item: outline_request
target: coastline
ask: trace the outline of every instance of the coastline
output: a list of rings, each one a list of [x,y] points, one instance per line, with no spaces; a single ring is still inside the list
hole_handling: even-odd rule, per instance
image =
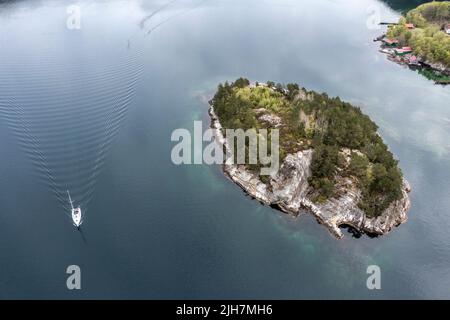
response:
[[[385,22],[378,25],[387,25],[387,30],[381,35],[373,40],[376,42],[380,41],[381,45],[379,51],[388,55],[388,59],[391,61],[417,71],[421,75],[437,84],[446,85],[450,85],[450,56],[448,55],[450,48],[450,1],[431,1],[418,4],[414,8],[404,13],[399,17],[398,22],[393,23]]]
[[[393,202],[379,217],[369,219],[362,210],[357,207],[361,193],[350,179],[344,178],[339,182],[342,195],[336,198],[332,198],[320,204],[315,204],[310,198],[311,188],[308,183],[308,178],[311,173],[310,168],[313,150],[309,149],[293,154],[289,154],[283,162],[276,176],[271,179],[271,190],[260,180],[258,176],[246,169],[244,165],[222,164],[222,171],[247,194],[265,205],[277,208],[281,211],[296,217],[303,213],[302,209],[310,212],[320,224],[324,225],[335,238],[342,239],[344,235],[340,226],[350,226],[360,233],[371,235],[384,235],[407,221],[407,212],[410,208],[411,204],[408,194],[411,190],[408,182],[403,178],[402,199]],[[229,146],[222,132],[222,126],[214,110],[214,106],[211,105],[208,111],[216,142],[223,146],[225,150],[229,150]]]
[[[381,42],[379,52],[387,55],[387,59],[399,65],[407,67],[412,70],[428,71],[437,73],[443,76],[450,77],[450,68],[445,67],[442,63],[436,63],[429,61],[418,55],[415,55],[413,51],[410,55],[402,56],[398,56],[395,54],[395,50],[400,48],[390,48],[382,43],[387,39],[387,34],[384,34],[374,39],[374,42]],[[428,78],[436,83],[435,84],[449,85],[450,81],[443,81],[436,79]]]

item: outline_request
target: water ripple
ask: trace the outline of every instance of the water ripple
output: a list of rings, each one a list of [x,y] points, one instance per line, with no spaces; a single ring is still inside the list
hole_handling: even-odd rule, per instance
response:
[[[143,71],[142,52],[138,50],[132,51],[115,52],[113,58],[103,59],[93,55],[83,58],[73,55],[63,56],[57,51],[46,50],[38,54],[24,53],[19,57],[6,54],[0,67],[0,117],[10,129],[36,170],[37,177],[48,186],[59,202],[64,212],[69,215],[69,205],[65,191],[69,189],[76,205],[80,205],[86,214],[95,189],[96,182],[115,137],[125,118],[134,96],[136,88]]]

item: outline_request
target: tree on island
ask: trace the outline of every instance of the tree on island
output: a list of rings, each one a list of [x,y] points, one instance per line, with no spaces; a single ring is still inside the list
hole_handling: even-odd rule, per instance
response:
[[[250,87],[248,79],[240,78],[231,84],[220,84],[214,97],[211,101],[223,127],[232,129],[273,128],[268,124],[260,121],[256,110],[264,109],[282,120],[283,125],[280,129],[280,163],[288,153],[294,153],[305,148],[314,148],[311,169],[311,175],[308,181],[317,194],[315,201],[322,202],[334,196],[337,175],[355,178],[362,194],[359,205],[368,217],[375,217],[382,213],[392,202],[401,198],[403,179],[397,162],[377,132],[378,126],[358,108],[338,98],[331,98],[327,95],[301,89],[297,84],[279,85],[273,87],[271,82],[267,82],[268,86]],[[350,164],[346,165],[341,152],[344,148],[352,150]],[[248,168],[255,171],[261,167],[259,163]],[[301,93],[309,99],[295,99]],[[267,184],[270,180],[265,176],[262,181]]]

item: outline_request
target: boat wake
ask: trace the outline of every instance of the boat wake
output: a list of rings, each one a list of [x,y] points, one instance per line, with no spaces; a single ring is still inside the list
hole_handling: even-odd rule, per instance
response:
[[[2,62],[0,66],[0,119],[9,127],[35,168],[38,178],[48,185],[66,214],[70,216],[73,211],[67,199],[67,189],[83,211],[83,216],[88,210],[88,205],[92,198],[97,180],[112,144],[125,118],[134,96],[136,88],[143,70],[142,51],[122,47],[109,52],[107,57],[100,53],[87,56],[78,50],[66,50],[62,55],[61,48],[47,49],[29,54],[20,48],[5,48],[0,55]],[[17,52],[23,52],[18,57]]]

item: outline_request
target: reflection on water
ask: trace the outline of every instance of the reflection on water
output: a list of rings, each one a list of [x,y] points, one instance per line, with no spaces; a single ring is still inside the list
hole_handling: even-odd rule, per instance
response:
[[[421,4],[432,1],[430,0],[381,0],[391,7],[396,10],[401,10],[399,11],[405,12],[414,8]]]
[[[22,0],[0,8],[0,216],[0,297],[55,298],[267,298],[436,298],[449,297],[450,229],[449,209],[450,205],[450,128],[449,89],[436,86],[421,77],[382,58],[373,40],[381,31],[367,29],[368,8],[376,5],[382,8],[382,21],[394,21],[400,14],[378,0],[210,0],[199,5],[202,0],[146,0],[82,1],[82,30],[72,31],[65,29],[66,8],[63,2]],[[413,187],[409,221],[385,237],[355,239],[349,234],[338,242],[308,214],[294,220],[245,197],[239,188],[225,178],[219,168],[207,166],[174,166],[170,160],[170,135],[175,128],[191,128],[193,120],[207,119],[206,108],[195,98],[201,93],[212,93],[218,83],[242,76],[258,81],[295,82],[315,91],[324,91],[361,107],[380,127],[380,133],[399,160],[401,168]],[[67,207],[64,192],[69,187],[74,199],[90,209],[82,230],[86,243],[68,222],[52,193]],[[84,289],[76,294],[65,289],[65,269],[74,262],[82,267]],[[367,265],[378,264],[382,271],[382,290],[375,292],[366,290]],[[27,175],[30,163],[40,179],[36,181]],[[168,22],[147,36],[147,32],[169,18]],[[17,140],[26,153],[16,149]]]

